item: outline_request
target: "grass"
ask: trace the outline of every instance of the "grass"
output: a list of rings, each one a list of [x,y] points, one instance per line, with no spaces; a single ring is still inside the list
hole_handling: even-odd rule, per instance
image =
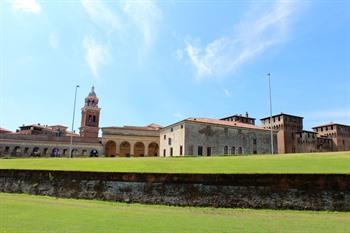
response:
[[[275,232],[282,233],[305,233],[310,232],[327,233],[331,232],[338,233],[349,232],[350,226],[350,212],[325,212],[278,210],[219,209],[186,207],[174,207],[136,204],[127,204],[98,201],[66,199],[59,199],[50,197],[0,193],[0,212],[1,216],[0,227],[0,232],[7,233],[75,233],[79,232],[90,233],[106,233],[117,232],[124,233],[128,232],[137,233],[210,233],[226,233],[230,232],[249,233],[271,233]]]
[[[318,153],[300,154],[278,155],[233,156],[200,157],[156,158],[76,158],[72,159],[68,158],[36,158],[14,159],[0,159],[0,169],[35,169],[58,170],[100,171],[127,172],[187,173],[346,173],[350,174],[350,152],[334,152],[330,153]]]

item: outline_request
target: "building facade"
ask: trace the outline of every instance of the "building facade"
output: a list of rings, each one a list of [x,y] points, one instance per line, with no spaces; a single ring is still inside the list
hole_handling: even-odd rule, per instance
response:
[[[47,125],[37,124],[23,125],[15,132],[1,128],[0,135],[0,156],[2,157],[6,156],[27,157],[31,156],[42,157],[64,157],[93,156],[102,155],[104,152],[102,143],[102,139],[98,137],[99,125],[99,116],[100,110],[98,107],[98,99],[94,90],[93,86],[91,91],[85,99],[85,105],[82,109],[82,121],[80,129],[80,135],[73,132],[68,131],[66,126],[60,125]]]
[[[313,127],[313,131],[303,130],[303,117],[282,113],[272,116],[272,129],[277,130],[278,152],[279,154],[290,153],[300,153],[319,152],[342,151],[346,151],[350,150],[350,126],[333,123]],[[270,117],[266,117],[261,119],[264,128],[270,129]]]
[[[270,131],[252,124],[248,124],[239,122],[216,119],[204,118],[187,118],[187,119],[165,127],[160,130],[160,149],[161,155],[165,157],[170,156],[181,156],[185,155],[196,156],[226,155],[247,154],[267,154],[271,153],[270,138]],[[274,147],[277,148],[276,132],[274,132],[275,143]]]
[[[47,125],[37,124],[23,125],[15,132],[0,127],[0,156],[54,156],[70,157],[89,156],[128,157],[159,156],[165,157],[170,156],[200,156],[250,154],[271,154],[271,127],[272,127],[274,150],[278,154],[291,153],[341,151],[350,150],[350,126],[334,123],[313,127],[313,131],[303,130],[303,117],[283,113],[261,119],[262,126],[255,126],[255,119],[246,114],[234,115],[219,119],[201,118],[188,118],[165,127],[155,124],[143,126],[102,127],[102,137],[99,137],[101,108],[98,107],[99,101],[94,88],[92,87],[81,110],[81,123],[78,134],[69,131],[65,125]]]
[[[159,156],[159,131],[161,126],[155,124],[151,124],[147,126],[134,126],[112,127],[102,127],[102,142],[104,146],[105,155],[109,157],[113,157],[117,156],[122,157],[130,157]]]

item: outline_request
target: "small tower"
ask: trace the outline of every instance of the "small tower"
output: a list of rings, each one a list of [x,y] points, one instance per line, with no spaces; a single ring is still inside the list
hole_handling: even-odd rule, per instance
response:
[[[89,94],[85,99],[85,106],[80,110],[82,110],[82,114],[80,132],[80,137],[96,138],[98,137],[99,129],[100,110],[101,110],[98,106],[99,99],[96,95],[94,88],[94,86],[93,85]]]

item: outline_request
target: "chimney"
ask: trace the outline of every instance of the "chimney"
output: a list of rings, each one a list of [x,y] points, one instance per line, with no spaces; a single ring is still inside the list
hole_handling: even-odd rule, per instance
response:
[[[245,114],[245,117],[249,117],[249,115],[247,111]]]

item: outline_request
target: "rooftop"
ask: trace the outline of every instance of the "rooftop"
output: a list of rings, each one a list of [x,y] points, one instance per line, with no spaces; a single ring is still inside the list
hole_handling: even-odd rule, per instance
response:
[[[283,113],[282,112],[279,114],[273,115],[272,118],[274,117],[283,116],[287,116],[292,117],[299,118],[303,119],[304,118],[299,116]],[[262,120],[268,119],[271,117],[269,116],[267,117],[259,119]]]
[[[312,129],[319,128],[319,127],[332,126],[337,125],[341,126],[350,127],[349,125],[342,124],[331,122],[330,123],[316,126],[312,127]]]
[[[270,131],[270,129],[265,129],[262,127],[244,123],[238,122],[227,121],[218,119],[206,118],[188,118],[184,120],[187,121],[196,122],[214,124],[221,125],[237,127],[253,129]]]

